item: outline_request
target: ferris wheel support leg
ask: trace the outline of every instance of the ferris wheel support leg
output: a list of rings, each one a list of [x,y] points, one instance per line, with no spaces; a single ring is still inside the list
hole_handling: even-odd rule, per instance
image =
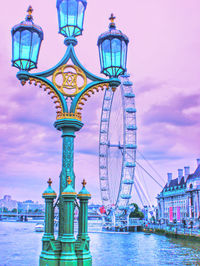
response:
[[[74,164],[74,144],[75,132],[80,130],[82,128],[83,124],[83,123],[75,119],[60,119],[62,120],[57,120],[54,124],[55,128],[60,131],[62,131],[63,144],[62,149],[62,169],[60,175],[60,185],[59,206],[59,238],[61,238],[63,234],[64,222],[64,203],[63,199],[62,194],[67,185],[67,176],[71,176],[70,177],[72,181],[72,186],[75,190],[75,185]]]

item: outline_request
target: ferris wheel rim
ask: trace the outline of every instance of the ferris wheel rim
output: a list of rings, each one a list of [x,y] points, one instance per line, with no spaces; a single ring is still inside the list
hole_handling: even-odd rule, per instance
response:
[[[132,147],[128,146],[127,139],[127,127],[128,129],[127,120],[127,116],[131,113],[135,115],[135,112],[128,110],[125,101],[126,96],[125,95],[125,87],[128,86],[128,87],[132,86],[132,83],[128,81],[129,83],[123,81],[123,78],[129,78],[130,75],[126,74],[121,77],[121,84],[119,89],[121,90],[121,95],[123,104],[123,153],[121,171],[119,188],[118,189],[118,193],[115,204],[115,209],[120,209],[120,208],[124,209],[127,207],[130,197],[131,199],[131,194],[133,186],[135,168],[136,154],[136,147],[137,149],[136,140],[136,129],[137,131],[136,122],[136,116],[135,119],[135,123],[132,129],[135,133],[132,135],[135,146]],[[107,206],[111,205],[110,185],[109,181],[108,162],[108,153],[109,133],[110,119],[111,115],[114,93],[110,88],[105,92],[104,96],[101,115],[100,131],[99,138],[99,178],[101,194],[102,204],[107,207]],[[127,157],[127,153],[130,148],[135,150],[134,155],[132,159],[132,164],[128,164]],[[130,179],[125,180],[125,171],[128,167],[132,168],[132,175]],[[107,115],[107,120],[104,118],[106,117],[104,112],[108,112]],[[105,152],[101,153],[102,149],[102,145]],[[123,191],[129,191],[125,194],[123,194]],[[135,102],[133,100],[133,106],[135,106]],[[132,88],[132,96],[134,94]],[[106,169],[102,172],[101,169]],[[104,177],[102,174],[104,171]],[[103,130],[103,128],[106,129],[108,130]],[[125,188],[129,187],[129,189]]]

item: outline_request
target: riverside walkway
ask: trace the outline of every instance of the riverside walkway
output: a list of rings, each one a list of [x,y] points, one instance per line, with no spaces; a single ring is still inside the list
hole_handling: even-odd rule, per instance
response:
[[[175,236],[192,236],[199,237],[199,242],[200,240],[200,228],[185,228],[179,225],[178,226],[168,225],[161,225],[149,224],[147,228],[146,226],[146,230],[151,230],[156,233],[168,235]]]

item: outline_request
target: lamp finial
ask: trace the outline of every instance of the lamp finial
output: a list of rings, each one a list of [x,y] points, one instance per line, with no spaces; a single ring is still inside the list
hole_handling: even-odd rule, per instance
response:
[[[114,17],[113,13],[112,13],[109,19],[111,22],[112,23],[114,23],[114,20],[117,18],[115,17]]]
[[[26,18],[26,20],[33,20],[33,16],[32,15],[33,9],[31,5],[30,5],[27,10],[28,14]]]
[[[87,183],[86,182],[84,178],[82,183],[83,187],[85,187]]]
[[[110,28],[111,29],[115,29],[116,27],[115,22],[114,22],[116,18],[113,14],[114,13],[112,13],[109,19],[110,21],[109,29]]]
[[[71,176],[68,176],[67,181],[68,185],[70,185],[72,181],[70,177]]]
[[[46,182],[50,185],[48,186],[51,186],[52,182],[51,178],[49,178],[50,179]]]

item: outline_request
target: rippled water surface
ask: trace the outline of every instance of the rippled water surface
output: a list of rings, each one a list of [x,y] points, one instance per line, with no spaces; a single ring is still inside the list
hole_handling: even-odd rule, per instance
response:
[[[109,266],[146,265],[150,265],[154,266],[159,265],[200,265],[200,243],[188,241],[172,240],[163,236],[153,235],[145,235],[141,233],[120,234],[116,233],[98,233],[90,232],[91,244],[91,248],[90,248],[93,258],[93,265],[100,266]],[[41,243],[42,233],[38,233],[34,232],[35,223],[4,222],[0,222],[0,266],[21,266],[25,265],[34,266],[38,265],[38,260],[41,250]]]

